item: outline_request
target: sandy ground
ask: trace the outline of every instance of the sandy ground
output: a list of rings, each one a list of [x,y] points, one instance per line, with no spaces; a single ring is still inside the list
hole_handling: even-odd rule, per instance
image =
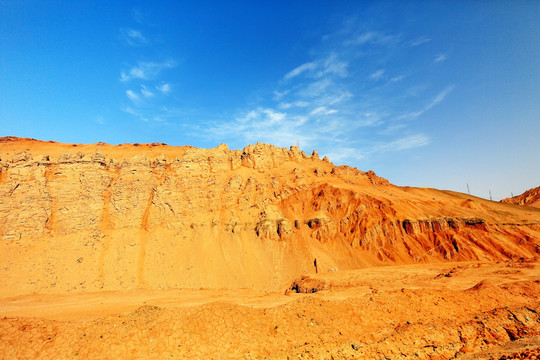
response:
[[[307,275],[295,281],[301,291],[321,290],[314,293],[299,293],[288,291],[267,293],[250,290],[151,290],[50,295],[33,294],[0,300],[0,359],[215,359],[350,359],[354,358],[375,359],[475,359],[532,358],[540,352],[540,274],[538,262],[517,262],[484,263],[476,262],[395,266]]]

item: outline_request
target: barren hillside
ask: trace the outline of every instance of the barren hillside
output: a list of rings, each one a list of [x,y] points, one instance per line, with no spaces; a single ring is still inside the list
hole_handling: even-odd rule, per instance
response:
[[[294,147],[287,149],[257,143],[238,152],[223,145],[213,149],[168,146],[164,144],[65,144],[9,137],[0,139],[0,359],[293,359],[493,359],[525,358],[540,355],[539,287],[538,258],[540,251],[540,209],[488,201],[459,193],[423,188],[398,187],[370,172],[334,165],[314,153],[308,156]]]
[[[314,271],[314,259],[319,271],[354,269],[381,265],[480,260],[499,260],[536,257],[540,250],[540,210],[492,202],[463,194],[424,188],[399,188],[370,171],[365,172],[346,166],[336,166],[314,153],[308,156],[295,147],[288,149],[261,144],[249,146],[240,151],[230,150],[224,145],[211,149],[167,146],[163,144],[77,145],[4,137],[0,142],[0,214],[1,262],[0,295],[9,296],[32,293],[88,292],[106,290],[191,288],[249,288],[263,290],[281,289],[302,274]]]

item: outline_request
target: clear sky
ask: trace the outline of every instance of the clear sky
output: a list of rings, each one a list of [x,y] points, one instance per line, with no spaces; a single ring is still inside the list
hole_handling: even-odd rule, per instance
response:
[[[473,195],[497,200],[540,185],[540,1],[199,1],[54,1],[0,0],[0,134],[73,143],[135,143],[160,142],[209,148],[225,142],[234,150],[259,141],[285,147],[298,144],[308,153],[314,149],[334,162],[371,170],[398,185],[423,186],[467,192],[467,183]]]

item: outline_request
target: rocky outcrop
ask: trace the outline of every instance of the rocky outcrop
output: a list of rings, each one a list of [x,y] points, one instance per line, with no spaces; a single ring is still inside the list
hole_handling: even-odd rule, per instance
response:
[[[286,218],[284,216],[278,208],[274,206],[266,206],[264,210],[260,214],[259,220],[255,227],[255,231],[258,237],[264,237],[274,239],[280,239],[286,236],[291,233],[291,222]]]
[[[501,260],[505,258],[535,256],[540,253],[538,242],[539,221],[520,223],[508,223],[492,218],[488,220],[475,216],[464,216],[462,211],[450,215],[452,211],[448,211],[446,216],[433,216],[425,217],[429,211],[420,216],[404,218],[399,200],[373,197],[364,193],[324,185],[306,192],[306,198],[302,203],[311,205],[311,211],[316,214],[305,222],[306,235],[323,242],[345,242],[353,248],[368,252],[376,256],[378,260],[394,262],[423,261],[421,262],[452,260],[459,261],[489,259]],[[298,213],[297,197],[284,201],[284,206],[294,208],[291,213]]]
[[[501,200],[502,203],[530,206],[540,208],[540,186],[525,191],[523,194],[514,197],[508,198]]]
[[[406,219],[402,221],[403,228],[408,235],[413,235],[423,233],[439,233],[449,229],[456,230],[466,227],[487,231],[488,230],[484,220],[479,218],[432,218],[430,219],[420,219],[412,220]]]
[[[538,256],[540,221],[537,213],[527,213],[474,198],[462,199],[463,195],[395,187],[372,171],[364,172],[345,166],[335,166],[326,159],[320,160],[316,150],[308,157],[296,147],[286,149],[264,144],[251,145],[241,150],[231,150],[224,144],[212,149],[167,146],[162,144],[78,145],[47,143],[31,140],[4,139],[0,144],[0,247],[4,275],[0,281],[0,291],[10,294],[34,292],[89,291],[109,289],[192,287],[247,287],[274,289],[306,272],[313,271],[313,258],[317,258],[321,268],[354,268],[394,262],[405,263],[454,260],[500,259]]]

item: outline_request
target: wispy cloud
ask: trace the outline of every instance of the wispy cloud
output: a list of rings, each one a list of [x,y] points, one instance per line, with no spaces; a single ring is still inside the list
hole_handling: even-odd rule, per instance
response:
[[[438,94],[428,105],[426,108],[427,111],[444,100],[449,93],[454,90],[455,86],[453,85],[447,87],[439,93]]]
[[[369,78],[376,81],[380,80],[384,75],[385,74],[385,70],[383,69],[379,69],[370,75]]]
[[[288,109],[295,107],[305,107],[309,106],[309,102],[300,100],[289,103],[290,102],[279,103],[278,107],[281,109],[285,110]]]
[[[406,78],[408,76],[406,75],[397,75],[399,76],[395,76],[390,79],[391,82],[397,82],[402,80]]]
[[[143,35],[141,31],[130,28],[122,28],[121,31],[121,36],[123,41],[127,44],[131,46],[140,46],[144,45],[148,43],[148,39]]]
[[[159,91],[164,94],[170,93],[172,89],[170,84],[168,83],[162,83],[158,85],[157,84],[156,89]]]
[[[126,95],[131,101],[136,102],[140,101],[140,99],[139,95],[132,90],[131,89],[126,91]]]
[[[148,118],[146,117],[140,112],[128,106],[123,109],[123,111],[140,119],[141,121],[148,122]]]
[[[329,156],[332,161],[353,163],[358,160],[379,154],[405,151],[430,145],[430,135],[415,126],[416,119],[445,100],[455,87],[445,84],[437,87],[426,82],[424,67],[441,68],[433,63],[433,58],[424,60],[421,66],[416,67],[419,47],[431,41],[429,37],[393,33],[380,29],[359,32],[359,22],[338,30],[322,39],[318,47],[313,48],[302,61],[292,65],[275,81],[275,85],[261,93],[269,94],[227,117],[223,116],[190,127],[195,136],[201,136],[211,140],[242,146],[260,141],[287,147],[299,142],[306,151],[314,148]],[[125,85],[126,106],[121,109],[141,121],[158,122],[162,126],[193,115],[175,107],[173,95],[181,83],[171,83],[165,72],[178,66],[174,59],[159,61],[130,62],[120,73],[120,79]],[[125,36],[133,42],[152,42],[138,30],[125,28]]]
[[[163,106],[162,95],[171,91],[169,84],[165,83],[151,87],[142,84],[139,91],[131,89],[126,90],[125,93],[127,97],[131,102],[131,106],[123,108],[123,111],[134,116],[143,121],[150,121],[150,120],[164,123],[173,117],[173,114],[177,114],[177,111],[171,111],[169,107]],[[158,92],[151,91],[155,88]]]
[[[398,42],[400,38],[400,34],[392,35],[388,35],[384,33],[377,31],[369,31],[354,35],[350,38],[346,39],[344,42],[345,45],[353,45],[357,46],[368,45],[381,45],[385,46],[394,44]]]
[[[398,117],[397,120],[411,120],[419,117],[429,110],[443,101],[447,96],[456,86],[452,85],[447,87],[443,90],[438,93],[429,103],[419,110],[407,113]]]
[[[425,36],[421,36],[421,37],[415,39],[409,42],[409,45],[413,47],[421,45],[425,43],[427,43],[431,41],[431,39]]]
[[[154,93],[148,90],[146,86],[145,85],[141,85],[141,89],[140,91],[143,96],[147,98],[154,97]]]
[[[342,147],[327,150],[324,154],[326,156],[334,163],[339,164],[350,163],[351,159],[358,161],[366,158],[369,154],[365,152],[361,149],[357,147],[353,147],[341,146]]]
[[[285,75],[285,79],[291,79],[305,72],[315,70],[318,66],[314,62],[310,62],[301,65],[290,71],[290,72]]]
[[[448,57],[447,54],[439,53],[441,54],[438,54],[435,58],[434,62],[437,63],[442,62],[446,60],[447,60]]]
[[[328,109],[328,108],[324,106],[321,106],[315,109],[310,112],[310,115],[330,115],[334,114],[338,112],[338,110],[334,109]]]
[[[302,143],[310,143],[312,136],[303,131],[303,127],[308,119],[302,116],[296,116],[283,112],[268,108],[257,108],[243,114],[239,114],[233,121],[214,123],[211,128],[206,128],[206,135],[212,137],[216,136],[220,138],[239,137],[247,143],[253,143],[260,141],[274,144],[278,146],[289,146],[301,138]]]
[[[400,138],[387,143],[376,146],[372,151],[373,152],[401,151],[425,146],[430,143],[430,139],[426,134],[420,133]]]
[[[168,60],[161,62],[138,62],[136,66],[131,67],[128,71],[122,71],[120,76],[120,80],[124,82],[134,79],[139,79],[146,80],[154,78],[158,75],[164,70],[169,69],[176,67],[176,62],[172,60]]]
[[[449,85],[441,91],[433,93],[431,89],[415,79],[421,68],[404,68],[402,58],[417,47],[430,41],[426,36],[406,39],[404,35],[375,30],[357,33],[354,26],[323,37],[320,49],[312,50],[312,56],[303,63],[286,72],[271,91],[272,96],[236,115],[232,121],[210,122],[202,132],[207,137],[224,141],[228,139],[245,144],[260,141],[282,146],[289,146],[299,141],[304,148],[318,148],[321,154],[325,153],[334,161],[352,162],[377,154],[405,151],[429,145],[430,135],[414,129],[414,120],[443,101],[455,87]],[[420,110],[410,111],[416,105]],[[392,55],[400,53],[400,58]]]
[[[377,32],[371,31],[370,32],[366,32],[359,35],[352,39],[347,40],[346,43],[358,45],[361,45],[372,41],[379,36]]]
[[[402,123],[398,123],[396,124],[391,124],[387,126],[383,129],[379,131],[379,134],[386,135],[393,135],[399,132],[401,133],[406,128],[406,124]]]
[[[133,47],[133,52],[141,59],[144,55],[145,61],[127,61],[132,66],[125,66],[120,72],[120,81],[125,85],[124,94],[129,102],[127,107],[125,102],[121,107],[122,111],[142,121],[149,122],[158,122],[162,124],[167,124],[174,119],[181,115],[171,104],[175,97],[169,96],[174,92],[171,83],[166,80],[164,73],[168,70],[176,68],[178,65],[176,60],[172,58],[157,60],[148,57],[148,50],[141,45],[153,44],[153,53],[160,42],[155,42],[144,33],[145,21],[142,11],[136,7],[131,14],[133,19],[142,30],[129,27],[124,27],[120,29],[122,43]]]
[[[295,68],[284,76],[284,80],[289,80],[302,75],[312,78],[322,78],[328,75],[335,75],[341,77],[346,77],[348,74],[347,70],[348,62],[342,60],[334,52],[325,58],[319,59],[317,61],[305,63]]]
[[[341,59],[336,55],[338,54],[333,53],[325,59],[321,70],[317,73],[317,77],[321,77],[327,75],[336,75],[340,77],[346,77],[348,74],[347,70],[348,66],[348,62]]]
[[[145,85],[141,85],[141,87],[140,91],[136,92],[131,89],[126,90],[125,94],[131,101],[138,104],[142,102],[144,98],[152,98],[156,95],[153,92],[149,91]]]

